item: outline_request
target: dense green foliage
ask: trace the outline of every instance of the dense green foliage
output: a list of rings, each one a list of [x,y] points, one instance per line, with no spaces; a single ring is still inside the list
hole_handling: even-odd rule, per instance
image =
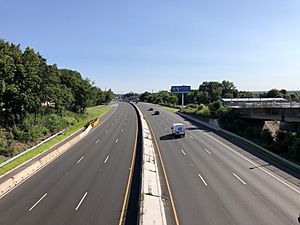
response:
[[[111,101],[114,96],[112,90],[104,91],[94,86],[92,82],[88,79],[84,79],[81,74],[75,71],[66,69],[58,69],[56,65],[48,65],[45,59],[31,48],[27,47],[23,52],[18,45],[12,44],[0,39],[0,153],[8,156],[15,154],[13,145],[15,141],[24,142],[35,141],[42,137],[62,129],[73,124],[83,116],[86,108],[92,106],[101,104]]]
[[[184,108],[179,111],[190,114],[193,114],[198,117],[205,118],[220,118],[226,115],[230,110],[230,109],[222,105],[222,101],[218,100],[207,105],[207,106],[203,104],[189,104]]]
[[[236,115],[228,114],[219,120],[220,124],[223,128],[239,135],[253,141],[262,146],[279,155],[286,157],[295,161],[300,162],[300,134],[289,132],[279,130],[274,138],[270,131],[263,128],[265,122],[260,120],[246,119],[242,119],[235,116]]]

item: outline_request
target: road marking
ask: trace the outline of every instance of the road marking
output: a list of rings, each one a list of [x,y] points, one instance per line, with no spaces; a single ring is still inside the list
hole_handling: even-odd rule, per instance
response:
[[[112,126],[114,126],[114,123],[112,123]]]
[[[171,203],[173,212],[175,219],[175,224],[178,225],[179,225],[179,221],[178,219],[177,212],[173,198],[173,197],[169,183],[167,175],[165,168],[165,166],[163,162],[160,150],[152,128],[150,124],[146,119],[146,121],[151,131],[154,142],[156,147],[158,151],[159,158],[162,166],[162,168],[164,175],[168,191],[170,198]],[[144,116],[143,114],[144,118],[147,118]],[[121,225],[120,223],[119,225]],[[174,140],[174,137],[173,138]]]
[[[105,165],[108,159],[109,159],[109,155],[108,155],[105,160],[104,163]]]
[[[127,204],[127,200],[129,192],[129,190],[131,183],[133,171],[133,169],[130,169],[126,188],[123,204],[119,220],[119,225],[122,225],[125,213],[125,209]],[[138,130],[138,117],[136,113],[136,130],[135,139],[134,148],[132,156],[131,164],[130,168],[134,168],[134,165],[136,153],[137,144]]]
[[[209,154],[211,155],[211,152],[207,149],[205,147],[205,151]]]
[[[207,184],[203,178],[199,173],[198,175],[202,181],[205,185],[206,187],[207,185]]]
[[[167,130],[167,128],[164,129]]]
[[[44,199],[47,195],[47,193],[45,193],[33,206],[28,210],[30,211],[43,200],[43,197]]]
[[[83,155],[77,162],[76,164],[78,164],[84,157]]]
[[[220,141],[216,139],[210,135],[203,132],[199,131],[200,132],[206,136],[210,138],[226,148],[235,154],[242,158],[246,161],[255,166],[259,169],[266,173],[267,174],[272,177],[286,186],[290,188],[299,194],[300,194],[300,191],[290,185],[276,176],[272,174],[263,168],[261,167],[256,163],[246,157],[232,148],[228,146]]]
[[[181,150],[182,154],[185,155],[186,155],[186,154],[182,148]]]
[[[118,141],[118,139],[116,139],[115,143],[119,142]]]
[[[192,139],[195,139],[190,135],[188,136]]]
[[[96,144],[99,142],[99,139],[97,139]]]
[[[246,184],[246,182],[245,182],[238,176],[234,173],[233,174],[238,180],[244,184]]]
[[[104,132],[107,133],[109,131],[107,130]]]
[[[123,128],[121,131],[122,134],[123,130]]]
[[[85,198],[87,194],[87,192],[85,192],[84,196],[82,198],[75,209],[77,211]]]

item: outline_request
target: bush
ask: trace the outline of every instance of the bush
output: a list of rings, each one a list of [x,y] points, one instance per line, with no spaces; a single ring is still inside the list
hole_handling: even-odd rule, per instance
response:
[[[13,152],[11,148],[11,144],[13,139],[13,136],[11,132],[7,132],[3,129],[0,129],[0,155],[3,155],[7,157],[12,156]]]
[[[67,116],[63,117],[63,122],[65,126],[74,125],[77,121],[77,119],[71,116]]]
[[[49,133],[49,130],[45,127],[44,126],[39,124],[40,125],[36,125],[32,126],[30,130],[28,131],[27,136],[28,140],[30,141],[34,141]]]
[[[62,118],[62,117],[59,116],[55,114],[49,114],[51,115],[47,116],[47,122],[46,126],[49,130],[51,132],[56,132],[62,130],[64,127],[64,122]]]
[[[200,111],[206,108],[207,107],[203,104],[199,104],[197,108],[198,111]]]
[[[12,131],[14,138],[19,141],[24,142],[28,141],[28,136],[27,132],[19,127],[15,126],[13,126]]]
[[[196,111],[195,114],[201,117],[208,118],[212,115],[211,114],[210,111],[208,107],[206,107],[201,110]]]

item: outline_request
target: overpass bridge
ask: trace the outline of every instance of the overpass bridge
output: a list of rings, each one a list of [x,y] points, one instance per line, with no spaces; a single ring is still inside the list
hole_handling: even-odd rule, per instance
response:
[[[281,127],[289,128],[287,129],[291,130],[296,130],[300,131],[300,101],[291,100],[287,100],[282,98],[243,98],[241,99],[222,99],[223,104],[231,108],[233,113],[241,118],[258,119],[267,121],[268,120],[281,121]]]

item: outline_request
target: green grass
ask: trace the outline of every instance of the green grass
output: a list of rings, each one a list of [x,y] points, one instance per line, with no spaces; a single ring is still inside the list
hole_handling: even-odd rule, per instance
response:
[[[171,112],[175,113],[179,111],[179,109],[175,108],[168,107],[164,106],[160,106],[160,108],[164,109]]]
[[[64,133],[60,135],[59,135],[47,142],[43,144],[29,152],[16,159],[0,168],[0,175],[1,175],[5,173],[23,163],[37,155],[43,152],[54,145],[71,135],[83,127],[89,121],[104,114],[105,113],[112,107],[110,106],[103,106],[105,107],[97,108],[88,108],[87,111],[87,117],[82,120],[81,121],[66,129]],[[1,159],[0,157],[0,161],[1,163]]]

